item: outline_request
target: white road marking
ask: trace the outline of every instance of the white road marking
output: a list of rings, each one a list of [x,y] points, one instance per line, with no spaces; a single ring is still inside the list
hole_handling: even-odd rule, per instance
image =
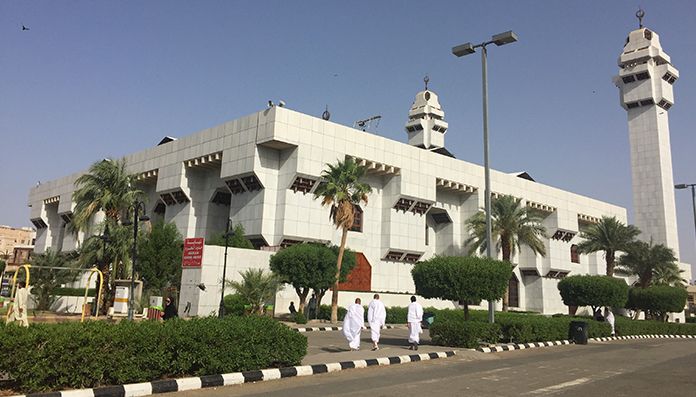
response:
[[[589,382],[592,379],[588,378],[580,378],[575,380],[558,384],[551,386],[535,390],[525,393],[526,395],[531,394],[546,394],[551,392],[555,392],[566,388],[575,386]]]

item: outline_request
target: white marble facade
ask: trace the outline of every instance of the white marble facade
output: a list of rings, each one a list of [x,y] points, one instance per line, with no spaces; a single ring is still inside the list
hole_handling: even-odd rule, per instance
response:
[[[463,244],[467,237],[464,221],[483,207],[483,167],[450,157],[444,141],[447,124],[435,94],[431,90],[417,93],[407,124],[410,145],[284,108],[273,107],[176,140],[165,139],[160,145],[126,156],[128,169],[139,176],[139,186],[148,196],[147,212],[152,218],[174,222],[185,237],[208,237],[223,230],[227,216],[244,226],[248,237],[258,246],[278,246],[301,241],[330,241],[338,245],[341,236],[328,220],[328,212],[313,195],[326,164],[351,157],[368,168],[366,180],[373,188],[368,204],[361,207],[363,220],[362,231],[349,232],[348,247],[365,255],[372,268],[371,290],[383,293],[412,293],[414,288],[410,272],[414,262],[437,254],[460,255],[466,251]],[[576,264],[571,259],[571,247],[579,241],[578,232],[606,214],[627,222],[624,208],[555,188],[512,174],[492,170],[492,193],[513,195],[542,215],[549,235],[545,242],[548,254],[542,258],[525,249],[515,257],[515,276],[519,282],[519,309],[549,313],[566,312],[556,287],[559,279],[569,274],[601,274],[605,272],[602,254],[580,255]],[[64,228],[73,207],[71,196],[79,173],[38,185],[30,191],[31,219],[37,229],[36,250],[40,252],[51,246],[71,251],[78,243]]]

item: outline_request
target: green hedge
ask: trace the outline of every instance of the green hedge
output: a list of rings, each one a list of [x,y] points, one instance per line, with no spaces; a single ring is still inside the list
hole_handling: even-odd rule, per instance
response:
[[[22,393],[71,388],[79,389],[106,385],[143,382],[163,378],[207,375],[295,365],[299,364],[307,351],[307,337],[267,317],[248,316],[246,317],[208,318],[188,320],[177,319],[162,323],[149,321],[112,324],[103,322],[48,324],[36,324],[29,327],[5,326],[0,339],[0,373],[6,373],[15,380]]]
[[[696,335],[696,324],[670,323],[658,321],[646,320],[633,320],[623,317],[617,316],[615,323],[616,333],[619,335],[649,335],[653,334],[670,335]]]
[[[85,289],[83,288],[55,288],[52,292],[52,296],[73,296],[84,297]],[[88,297],[94,297],[95,295],[96,289],[90,288],[88,291]]]
[[[331,317],[331,306],[321,304],[316,317],[319,319],[330,321]],[[345,307],[338,306],[338,320],[343,321],[347,311]]]
[[[436,321],[430,326],[430,335],[434,344],[444,346],[471,348],[478,347],[481,342],[489,343],[493,343],[497,342],[501,327],[497,324],[490,324],[485,322],[473,321]]]

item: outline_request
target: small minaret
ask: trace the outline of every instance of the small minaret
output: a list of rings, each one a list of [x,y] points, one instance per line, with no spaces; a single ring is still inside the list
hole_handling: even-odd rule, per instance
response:
[[[671,65],[669,56],[662,50],[658,35],[642,25],[643,9],[635,13],[639,20],[639,29],[630,32],[617,64],[620,68],[619,75],[614,78],[614,82],[620,91],[621,106],[627,111],[631,159],[634,213],[634,223],[642,232],[641,239],[663,244],[673,249],[679,259],[679,250],[668,117],[668,111],[674,103],[673,84],[679,77],[678,70]]]
[[[444,113],[439,103],[437,95],[428,89],[429,77],[424,78],[425,86],[425,90],[417,93],[414,101],[409,112],[409,121],[405,124],[405,129],[408,134],[408,144],[430,150],[435,150],[444,147],[444,136],[448,127],[448,123],[444,121]]]

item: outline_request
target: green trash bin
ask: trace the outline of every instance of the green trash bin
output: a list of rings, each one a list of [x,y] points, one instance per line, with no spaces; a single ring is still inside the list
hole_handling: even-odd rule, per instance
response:
[[[569,335],[568,339],[576,344],[588,344],[588,326],[587,322],[581,321],[571,321],[569,327]]]

